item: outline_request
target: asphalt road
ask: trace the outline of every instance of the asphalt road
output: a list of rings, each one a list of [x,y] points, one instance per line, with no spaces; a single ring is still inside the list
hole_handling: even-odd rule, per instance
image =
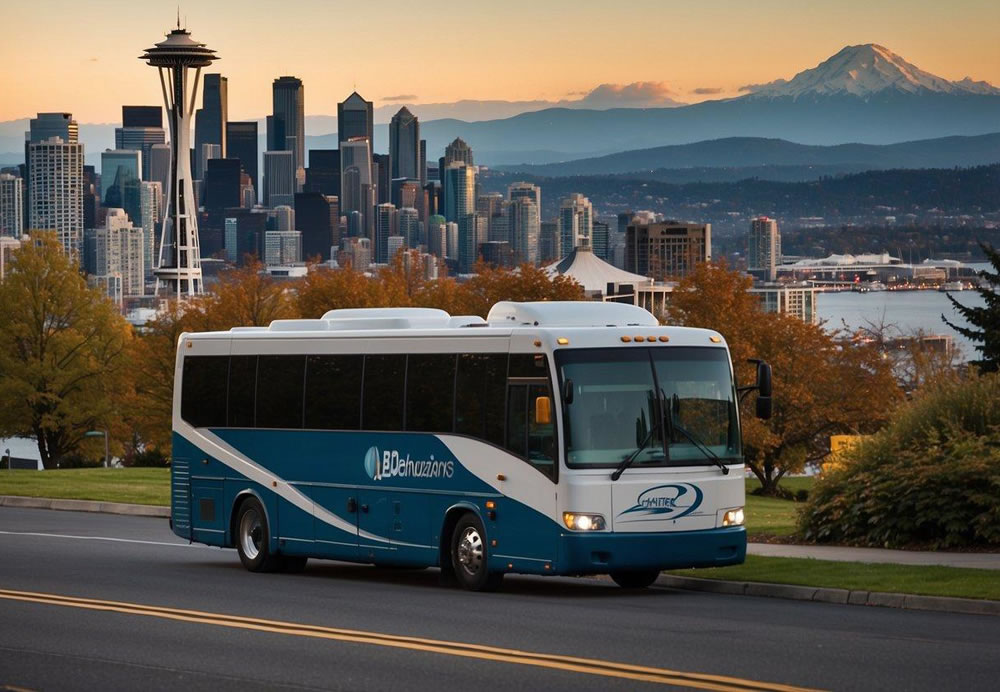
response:
[[[995,689],[1000,673],[1000,618],[682,592],[659,588],[632,594],[599,579],[508,577],[501,593],[477,594],[439,586],[437,571],[392,570],[313,560],[302,575],[257,575],[243,570],[234,551],[185,544],[168,532],[166,520],[0,507],[0,689],[238,689],[317,688],[359,690],[458,689],[628,690],[665,685],[683,689],[769,689],[777,685],[840,690]]]

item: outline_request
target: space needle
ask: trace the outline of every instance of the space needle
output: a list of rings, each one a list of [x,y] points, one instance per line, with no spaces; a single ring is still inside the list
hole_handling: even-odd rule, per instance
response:
[[[147,50],[140,58],[158,69],[170,129],[171,155],[168,188],[165,192],[166,205],[157,267],[154,271],[156,278],[156,295],[160,295],[162,288],[177,298],[199,295],[203,290],[197,221],[197,208],[191,171],[190,154],[191,118],[193,113],[201,70],[218,58],[213,50],[194,40],[186,29],[182,29],[178,15],[177,28],[166,35],[165,39]],[[192,85],[190,78],[190,69],[195,69]]]

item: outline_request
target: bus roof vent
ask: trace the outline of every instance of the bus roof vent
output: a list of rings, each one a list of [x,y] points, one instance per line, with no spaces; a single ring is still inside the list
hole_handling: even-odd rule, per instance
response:
[[[646,326],[659,326],[659,321],[645,309],[633,305],[611,302],[579,301],[519,302],[504,301],[494,305],[490,311],[487,320],[490,325],[555,327]]]
[[[452,316],[449,321],[449,327],[455,328],[472,327],[481,327],[488,326],[488,323],[481,317],[477,315],[464,315],[462,316]]]
[[[272,321],[268,329],[271,331],[280,331],[284,332],[293,331],[325,331],[329,329],[329,322],[321,319],[288,319],[284,320],[276,320]]]
[[[230,329],[230,333],[253,333],[266,332],[270,329],[268,327],[258,326],[250,326],[248,327],[234,327]]]
[[[366,330],[392,330],[415,329],[443,329],[448,327],[450,318],[418,317],[368,317],[344,318],[326,321],[330,330],[343,331]]]
[[[322,320],[331,320],[365,318],[429,318],[446,319],[451,317],[445,310],[431,308],[398,307],[396,308],[350,308],[330,310],[323,315]]]

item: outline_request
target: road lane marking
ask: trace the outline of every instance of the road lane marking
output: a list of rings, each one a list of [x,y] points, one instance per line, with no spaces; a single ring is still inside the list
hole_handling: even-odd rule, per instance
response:
[[[44,593],[0,589],[0,599],[161,618],[171,620],[319,639],[349,642],[553,669],[572,672],[724,692],[757,692],[765,690],[780,692],[807,692],[807,688],[718,675],[695,673],[594,659],[523,651],[483,645],[312,625],[192,610],[96,599],[83,598]]]
[[[177,547],[188,548],[192,547],[201,548],[211,548],[211,546],[198,545],[194,544],[176,542],[154,541],[98,536],[88,536],[59,534],[36,532],[27,532],[5,531],[0,530],[0,534],[7,535],[58,538],[67,539],[90,540],[127,543]]]

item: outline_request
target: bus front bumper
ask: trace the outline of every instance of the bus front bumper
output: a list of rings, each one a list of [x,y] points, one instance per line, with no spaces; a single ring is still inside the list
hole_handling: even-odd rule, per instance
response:
[[[627,533],[606,532],[589,534],[579,533],[561,533],[561,546],[565,549],[561,552],[558,572],[562,574],[599,574],[617,570],[672,569],[695,567],[716,567],[743,563],[746,555],[746,531],[744,527],[729,527],[687,532]]]

